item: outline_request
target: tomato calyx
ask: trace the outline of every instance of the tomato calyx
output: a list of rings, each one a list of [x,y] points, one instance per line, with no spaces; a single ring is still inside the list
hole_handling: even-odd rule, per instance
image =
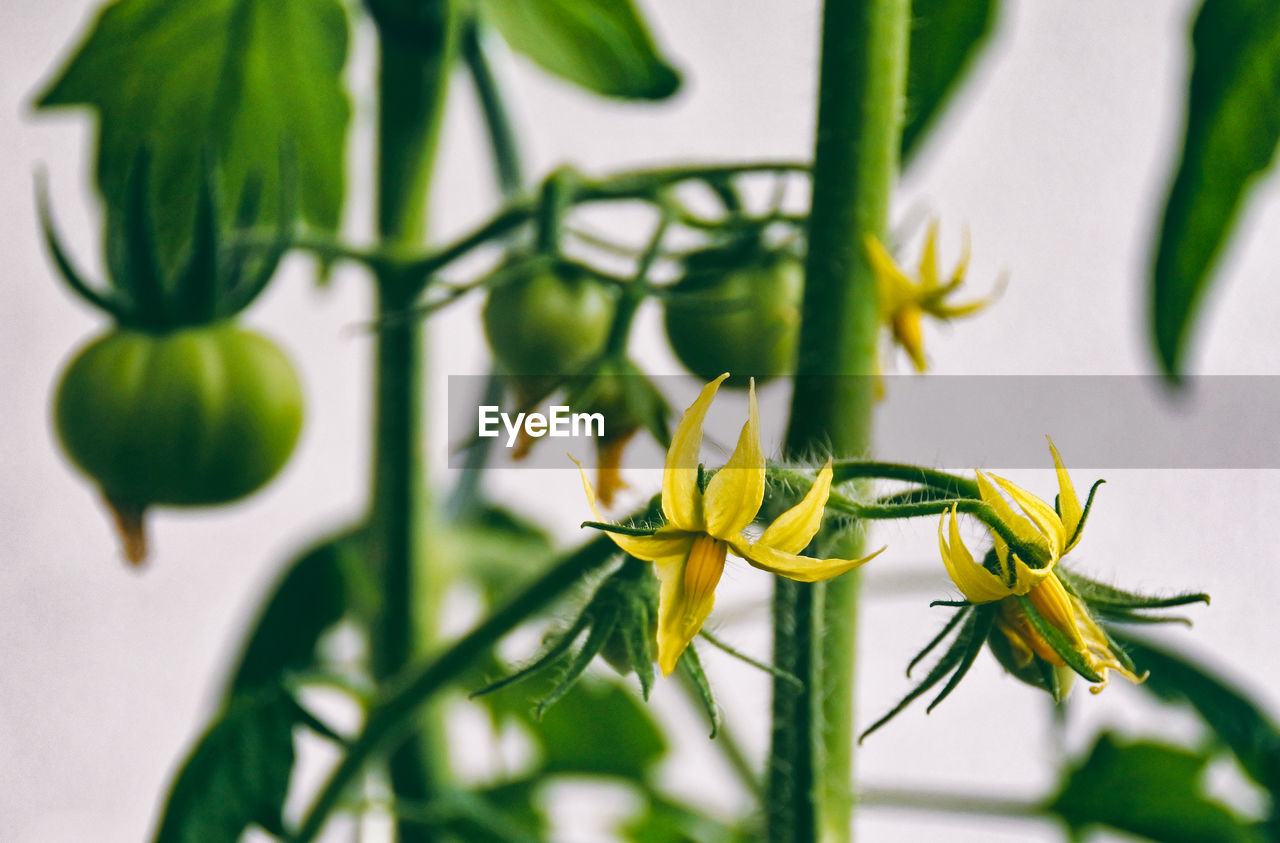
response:
[[[269,243],[254,249],[231,248],[224,242],[223,211],[215,188],[216,173],[207,163],[200,183],[191,238],[182,261],[171,272],[162,266],[155,247],[154,215],[148,174],[150,155],[144,147],[137,155],[125,186],[118,231],[108,238],[107,261],[110,270],[107,284],[89,282],[75,265],[57,233],[44,181],[37,183],[37,198],[45,243],[63,280],[73,293],[126,328],[159,333],[228,319],[247,308],[265,289],[292,241],[292,221],[295,217],[293,177],[290,168],[282,166],[280,200],[275,233]],[[252,185],[245,190],[233,219],[235,229],[249,229],[258,219],[258,188]]]

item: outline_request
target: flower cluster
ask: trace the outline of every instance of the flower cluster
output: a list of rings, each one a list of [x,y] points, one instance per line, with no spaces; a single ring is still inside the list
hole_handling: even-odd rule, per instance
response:
[[[1136,684],[1146,679],[1099,621],[1147,623],[1180,619],[1148,614],[1144,611],[1209,601],[1205,594],[1184,594],[1161,598],[1131,593],[1096,582],[1065,567],[1061,560],[1078,544],[1101,479],[1094,484],[1083,505],[1051,439],[1049,445],[1057,474],[1058,490],[1054,506],[1003,478],[976,471],[978,501],[964,500],[965,509],[981,516],[992,543],[979,562],[961,538],[958,523],[962,500],[950,502],[938,525],[938,543],[945,568],[965,600],[936,602],[959,610],[911,662],[908,672],[954,632],[952,643],[925,678],[901,702],[864,732],[863,739],[949,675],[951,677],[929,707],[930,711],[956,687],[985,645],[1015,677],[1049,692],[1057,702],[1067,696],[1076,675],[1091,683],[1094,694],[1106,688],[1111,671]]]
[[[992,531],[994,571],[976,561],[959,536],[956,507],[950,511],[949,541],[943,532],[949,516],[943,516],[937,529],[941,556],[951,579],[971,605],[998,604],[999,610],[994,619],[995,629],[1008,641],[1016,666],[1026,669],[1036,657],[1055,667],[1069,666],[1093,684],[1095,694],[1105,688],[1110,670],[1133,682],[1141,681],[1121,649],[1112,643],[1079,597],[1069,592],[1058,575],[1057,562],[1077,545],[1100,480],[1092,489],[1083,508],[1057,449],[1050,440],[1059,488],[1056,508],[1005,479],[976,471],[981,498],[994,512],[997,518],[1027,547],[1039,552],[1038,567],[1032,568],[1012,550],[998,532]],[[996,488],[1003,489],[1026,517],[1017,514]]]
[[[1113,672],[1135,684],[1146,678],[1107,631],[1106,623],[1172,620],[1145,612],[1209,599],[1202,593],[1150,598],[1093,581],[1066,567],[1063,559],[1078,545],[1101,480],[1093,484],[1083,504],[1052,440],[1048,441],[1059,487],[1053,505],[1004,478],[976,470],[976,482],[942,472],[886,464],[825,461],[801,497],[751,540],[744,531],[758,519],[765,501],[768,470],[763,452],[754,380],[750,383],[747,420],[727,464],[710,472],[699,462],[704,420],[726,373],[705,385],[672,434],[664,468],[658,528],[604,523],[587,473],[581,471],[586,500],[596,520],[583,525],[603,530],[631,559],[602,585],[574,624],[553,639],[532,664],[488,689],[498,688],[567,659],[570,668],[542,708],[563,693],[597,653],[624,673],[636,673],[647,695],[654,654],[664,676],[682,663],[696,681],[706,684],[689,645],[708,619],[729,554],[775,575],[806,582],[828,579],[860,566],[885,549],[861,558],[816,558],[800,555],[818,533],[829,506],[856,517],[903,518],[939,513],[938,540],[943,566],[964,599],[935,602],[958,610],[912,662],[908,671],[951,636],[951,643],[924,679],[893,709],[864,732],[863,737],[882,726],[914,700],[947,678],[930,709],[951,693],[985,647],[1012,674],[1062,700],[1078,675],[1101,692]],[[919,487],[865,506],[831,490],[838,478],[882,476],[919,480]],[[961,515],[979,518],[991,542],[978,557],[960,536]],[[573,643],[584,632],[587,641],[573,654]],[[775,468],[788,483],[800,475]],[[649,515],[658,518],[656,502]]]

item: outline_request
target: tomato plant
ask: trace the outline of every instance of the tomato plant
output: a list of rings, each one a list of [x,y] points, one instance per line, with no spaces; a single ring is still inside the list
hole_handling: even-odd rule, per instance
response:
[[[69,364],[55,392],[54,415],[59,440],[73,462],[96,481],[122,521],[152,505],[208,505],[234,501],[260,488],[283,467],[298,440],[303,418],[302,390],[292,364],[274,342],[228,322],[158,334],[120,329],[110,330],[84,347]]]
[[[570,375],[578,373],[604,350],[616,309],[616,297],[610,287],[571,268],[539,270],[493,290],[484,306],[483,320],[486,337],[497,361],[512,375]]]
[[[676,285],[666,303],[664,317],[667,336],[678,359],[687,369],[707,381],[726,371],[734,375],[727,383],[744,389],[750,376],[760,381],[793,372],[798,337],[803,286],[803,265],[799,259],[787,253],[774,253],[749,264],[731,264],[729,254],[707,253],[691,258],[688,275]]]

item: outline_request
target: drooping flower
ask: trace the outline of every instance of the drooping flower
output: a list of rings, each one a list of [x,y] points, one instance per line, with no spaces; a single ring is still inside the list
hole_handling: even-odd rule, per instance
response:
[[[663,474],[661,506],[666,523],[650,535],[608,534],[625,553],[654,564],[660,584],[657,631],[658,663],[664,675],[671,673],[685,649],[709,616],[729,552],[755,567],[793,580],[809,582],[833,578],[868,561],[881,551],[859,559],[818,559],[799,555],[820,528],[833,476],[829,460],[803,499],[772,522],[753,543],[743,532],[755,519],[763,503],[766,475],[764,455],[761,448],[758,409],[753,380],[749,393],[749,413],[732,456],[722,468],[709,476],[698,462],[704,418],[721,383],[729,376],[725,373],[707,385],[685,413],[672,436]],[[583,471],[583,486],[597,522],[601,521],[594,490]]]
[[[977,473],[981,499],[996,512],[996,516],[1036,558],[1029,566],[996,530],[991,530],[995,552],[982,564],[977,562],[960,538],[956,505],[951,508],[948,535],[943,536],[949,514],[943,514],[938,530],[940,552],[949,576],[970,604],[999,603],[994,621],[995,629],[1006,638],[1012,658],[1019,667],[1028,667],[1035,656],[1056,667],[1069,666],[1095,685],[1090,689],[1096,693],[1105,688],[1110,670],[1133,682],[1141,681],[1126,657],[1110,641],[1094,619],[1084,601],[1065,587],[1055,568],[1060,559],[1078,543],[1093,494],[1083,508],[1057,450],[1050,439],[1059,487],[1056,508],[1003,478]],[[997,484],[1017,504],[1026,517],[1017,514],[996,488]]]
[[[865,235],[864,244],[869,262],[876,279],[881,321],[889,328],[894,343],[904,349],[918,372],[924,372],[927,367],[921,328],[922,317],[926,315],[944,321],[973,314],[988,306],[1001,293],[999,288],[986,298],[960,304],[949,304],[947,300],[963,283],[969,260],[969,246],[967,238],[960,258],[946,283],[940,283],[937,253],[938,225],[936,221],[930,224],[918,268],[918,281],[914,281],[902,270],[888,251],[873,234]]]
[[[1093,684],[1092,692],[1102,691],[1111,670],[1136,683],[1145,678],[1099,620],[1112,624],[1190,621],[1147,611],[1210,601],[1202,592],[1155,596],[1132,593],[1090,579],[1064,565],[1063,558],[1077,545],[1101,479],[1091,488],[1083,507],[1055,446],[1049,441],[1060,489],[1053,506],[1003,478],[977,472],[977,495],[985,508],[981,515],[993,543],[977,562],[960,536],[958,522],[962,501],[953,502],[942,515],[937,536],[945,568],[965,600],[934,602],[956,610],[950,619],[910,662],[907,673],[950,638],[950,643],[925,677],[895,706],[863,732],[860,741],[895,717],[916,699],[943,683],[929,710],[940,704],[961,682],[984,647],[989,649],[1002,666],[1018,679],[1050,693],[1056,702],[1064,698],[1077,674]]]

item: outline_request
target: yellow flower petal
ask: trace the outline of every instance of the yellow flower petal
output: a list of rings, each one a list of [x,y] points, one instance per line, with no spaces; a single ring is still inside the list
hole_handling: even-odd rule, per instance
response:
[[[703,421],[719,385],[730,376],[726,372],[705,386],[698,397],[686,411],[673,434],[671,445],[667,453],[663,477],[661,506],[667,521],[678,528],[693,531],[704,530],[700,492],[697,480]]]
[[[1084,642],[1076,624],[1076,611],[1072,599],[1055,575],[1047,576],[1028,591],[1027,596],[1044,619],[1063,633],[1077,650],[1084,653]]]
[[[1082,602],[1073,595],[1072,600],[1076,607],[1077,625],[1085,647],[1090,663],[1103,678],[1103,683],[1089,687],[1092,693],[1100,693],[1107,685],[1107,671],[1113,670],[1129,681],[1138,684],[1145,681],[1148,675],[1145,671],[1141,676],[1135,674],[1119,660],[1102,630],[1098,626]]]
[[[1045,502],[1004,478],[992,475],[992,479],[1006,492],[1030,519],[1040,533],[1049,542],[1050,566],[1063,554],[1066,536],[1062,521],[1054,509]]]
[[[866,234],[864,238],[864,247],[869,265],[876,280],[880,311],[883,319],[887,321],[896,311],[915,302],[915,286],[897,265],[891,255],[874,235]]]
[[[993,509],[998,520],[1005,524],[1023,544],[1041,548],[1047,555],[1051,555],[1051,547],[1048,538],[1033,526],[1031,522],[1016,513],[1006,499],[999,493],[986,474],[980,471],[975,471],[981,499]]]
[[[929,225],[919,264],[920,285],[925,292],[938,287],[937,256],[937,243],[939,224],[935,218]]]
[[[959,534],[957,508],[953,504],[950,514],[950,544],[943,534],[943,526],[948,519],[945,512],[940,520],[938,530],[939,547],[944,564],[951,579],[966,599],[972,603],[987,603],[1002,599],[1014,593],[1008,584],[974,560]]]
[[[693,540],[693,535],[668,526],[661,529],[651,536],[633,536],[610,532],[606,533],[614,543],[627,554],[645,561],[654,561],[669,556],[686,554]],[[594,519],[599,522],[605,521],[597,506],[596,495],[584,469],[578,461],[570,456],[579,469],[585,494]]]
[[[797,554],[806,547],[820,528],[832,480],[832,465],[830,457],[810,489],[801,501],[780,515],[762,534],[757,543],[788,553]]]
[[[1064,466],[1059,453],[1051,438],[1046,436],[1053,458],[1059,487],[1058,504],[1061,511],[1061,517],[1068,539],[1076,535],[1082,516],[1082,508],[1073,484]],[[1065,549],[1064,553],[1073,547],[1074,543]]]
[[[762,504],[765,484],[765,458],[761,448],[758,405],[753,378],[749,388],[749,417],[743,427],[736,447],[728,462],[710,480],[703,501],[703,512],[707,532],[712,536],[726,540],[735,538],[754,519]]]
[[[890,326],[895,342],[906,351],[918,373],[924,373],[928,367],[923,345],[921,319],[922,311],[913,305],[898,310],[891,318]]]
[[[962,284],[968,269],[971,255],[971,241],[969,229],[965,225],[962,229],[962,245],[961,254],[956,266],[946,286],[949,289],[954,290]]]
[[[756,568],[800,582],[814,582],[836,577],[865,563],[884,551],[885,546],[865,557],[854,559],[820,559],[791,554],[759,542],[752,544],[740,539],[730,543],[734,553]]]
[[[1017,627],[1012,625],[1001,616],[997,615],[994,622],[997,630],[1004,636],[1009,643],[1012,655],[1017,666],[1022,667],[1028,666],[1036,654],[1033,649],[1027,642]]]
[[[675,668],[681,655],[705,622],[714,605],[715,588],[722,574],[728,547],[706,535],[699,535],[693,541],[686,555],[657,560],[656,571],[661,584],[659,597],[657,637],[659,666],[664,675],[669,675]]]

